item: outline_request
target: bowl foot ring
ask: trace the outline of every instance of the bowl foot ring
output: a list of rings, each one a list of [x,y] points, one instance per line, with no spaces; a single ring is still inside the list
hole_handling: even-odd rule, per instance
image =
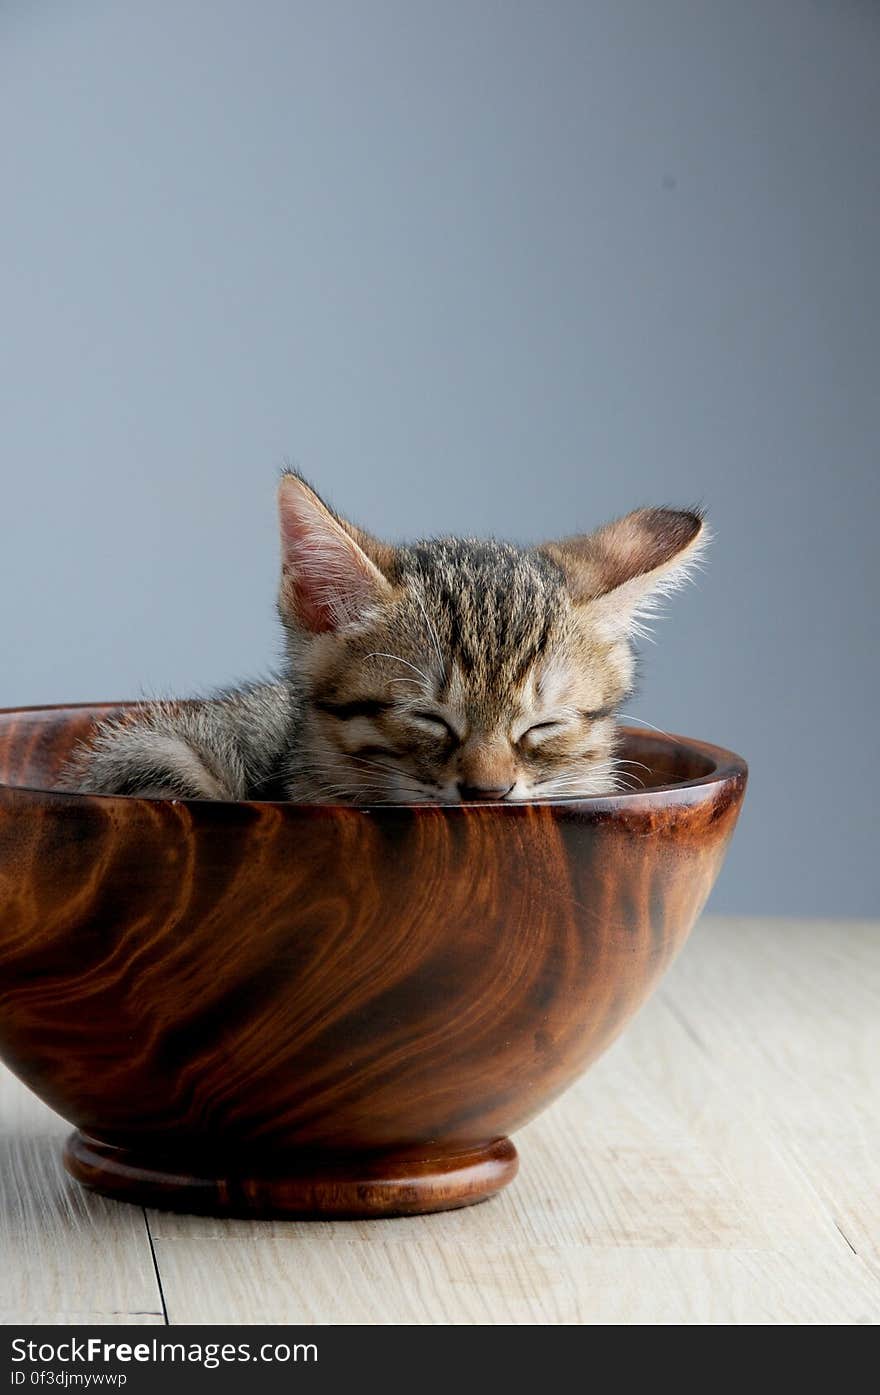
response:
[[[163,1158],[138,1149],[115,1147],[76,1130],[65,1144],[64,1161],[67,1172],[80,1183],[107,1196],[142,1205],[197,1214],[259,1218],[376,1218],[427,1213],[462,1207],[488,1199],[512,1181],[519,1167],[516,1149],[508,1138],[500,1138],[468,1151],[325,1156],[299,1155],[288,1167],[275,1161],[264,1170],[248,1161],[228,1166]]]

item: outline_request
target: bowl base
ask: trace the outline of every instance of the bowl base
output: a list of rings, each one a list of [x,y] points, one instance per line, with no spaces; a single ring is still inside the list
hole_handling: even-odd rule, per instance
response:
[[[78,1182],[109,1197],[148,1206],[197,1214],[258,1218],[377,1218],[426,1213],[462,1207],[486,1200],[512,1181],[518,1169],[517,1151],[510,1140],[502,1137],[470,1151],[427,1156],[410,1153],[331,1156],[301,1155],[286,1164],[275,1162],[264,1170],[247,1163],[225,1167],[159,1157],[135,1149],[115,1147],[76,1130],[65,1143],[64,1166]]]

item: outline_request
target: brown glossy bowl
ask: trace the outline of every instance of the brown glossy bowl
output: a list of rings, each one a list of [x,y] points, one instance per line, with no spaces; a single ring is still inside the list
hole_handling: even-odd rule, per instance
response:
[[[729,752],[699,742],[628,730],[626,755],[650,768],[642,792],[563,803],[355,808],[98,797],[53,792],[52,784],[75,741],[112,708],[93,706],[0,711],[0,1055],[33,1090],[75,1126],[65,1164],[78,1180],[115,1196],[188,1210],[251,1215],[381,1215],[442,1209],[486,1198],[513,1178],[518,1160],[508,1136],[549,1103],[610,1043],[679,951],[717,876],[743,797],[747,766]]]

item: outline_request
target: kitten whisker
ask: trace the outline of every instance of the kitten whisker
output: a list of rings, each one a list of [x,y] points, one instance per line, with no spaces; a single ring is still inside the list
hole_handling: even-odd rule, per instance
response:
[[[650,767],[641,762],[617,757],[615,762],[619,766],[632,766],[640,768],[646,771],[650,776],[653,772]]]
[[[669,733],[647,721],[631,714],[627,714],[619,711],[617,715],[627,721],[631,721],[643,726],[647,727],[669,739],[673,739]]]
[[[417,674],[430,686],[430,680],[427,674],[410,662],[397,655],[381,651],[374,651],[364,656],[366,660],[372,658],[383,658],[398,662],[413,670]]]
[[[348,760],[354,765],[359,766],[365,770],[375,770],[392,775],[402,787],[418,793],[423,791],[428,787],[418,777],[391,765],[361,757],[348,756]]]
[[[388,791],[387,783],[381,784],[376,781],[355,787],[338,783],[339,769],[331,766],[319,766],[312,764],[309,773],[322,788],[322,793],[346,794],[350,799],[369,794],[372,789],[387,797]],[[418,794],[423,793],[427,787],[414,776],[390,766],[360,758],[348,757],[353,764],[359,764],[366,770],[373,769],[393,775],[401,785],[403,790]],[[326,780],[328,776],[336,776],[338,780]]]

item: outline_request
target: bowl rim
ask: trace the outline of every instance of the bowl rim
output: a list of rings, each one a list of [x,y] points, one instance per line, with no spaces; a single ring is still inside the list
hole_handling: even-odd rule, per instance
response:
[[[545,800],[460,802],[456,804],[422,803],[323,804],[280,800],[223,800],[175,798],[154,799],[136,795],[102,794],[5,783],[0,779],[0,793],[36,796],[43,802],[72,806],[83,800],[104,807],[119,805],[148,808],[163,806],[203,809],[256,809],[295,810],[311,815],[344,812],[373,815],[401,811],[411,814],[457,817],[464,810],[494,811],[509,816],[536,808],[586,812],[623,811],[678,802],[688,797],[688,792],[721,788],[746,782],[749,768],[744,758],[719,745],[648,726],[619,725],[622,736],[636,737],[662,747],[680,747],[710,762],[711,768],[701,775],[652,787],[597,795]],[[117,702],[103,701],[32,705],[0,708],[0,719],[25,714],[75,712],[140,706],[144,700],[127,700]]]

